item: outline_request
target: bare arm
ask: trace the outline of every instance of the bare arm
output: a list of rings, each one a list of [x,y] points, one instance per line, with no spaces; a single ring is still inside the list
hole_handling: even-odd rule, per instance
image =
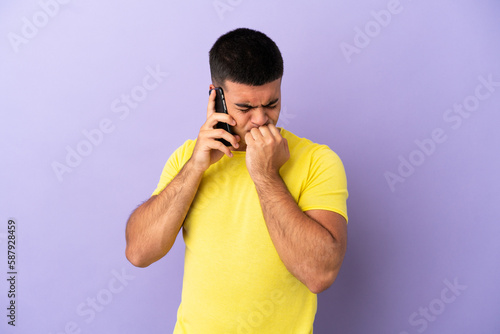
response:
[[[342,263],[346,248],[346,221],[342,216],[334,212],[323,210],[314,210],[302,212],[286,187],[279,175],[255,183],[257,191],[268,230],[274,245],[281,259],[289,271],[315,294],[324,291],[334,282]]]
[[[227,147],[215,139],[223,137],[233,145],[232,149],[238,146],[239,136],[234,136],[221,129],[213,129],[218,121],[234,124],[234,119],[227,114],[215,113],[215,91],[210,94],[207,110],[207,120],[201,127],[196,144],[191,157],[181,170],[159,195],[153,196],[141,205],[131,214],[126,227],[126,257],[134,266],[145,267],[165,256],[171,248],[182,225],[197,191],[204,172],[212,164],[221,159],[224,154],[232,157],[231,147]]]
[[[179,173],[160,194],[153,196],[137,208],[132,214],[127,222],[126,233],[126,238],[127,244],[126,251],[126,255],[129,261],[134,265],[140,267],[145,267],[165,256],[171,248],[182,225],[191,204],[195,196],[203,174],[192,167],[192,163],[189,160]]]
[[[270,236],[281,259],[289,271],[298,279],[308,287],[311,292],[318,293],[327,289],[334,281],[342,263],[346,248],[347,234],[346,221],[342,216],[334,212],[323,210],[314,210],[302,212],[288,190],[279,173],[279,169],[289,158],[288,148],[286,139],[282,138],[277,129],[272,125],[252,130],[247,136],[247,167],[256,187],[263,213]]]

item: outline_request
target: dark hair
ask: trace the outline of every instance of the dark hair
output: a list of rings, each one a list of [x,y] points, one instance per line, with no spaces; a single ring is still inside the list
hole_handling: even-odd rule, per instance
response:
[[[283,61],[280,50],[274,42],[267,36],[261,32],[246,28],[238,28],[219,37],[212,47],[209,53],[209,61],[212,81],[214,85],[223,85],[226,80],[248,85],[259,86],[281,78],[283,74]]]

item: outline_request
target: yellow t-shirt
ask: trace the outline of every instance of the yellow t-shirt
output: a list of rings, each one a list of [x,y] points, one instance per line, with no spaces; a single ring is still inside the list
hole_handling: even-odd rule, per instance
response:
[[[270,238],[262,212],[256,190],[247,170],[245,160],[245,152],[234,151],[232,159],[225,156],[205,172],[194,200],[183,225],[183,235],[186,246],[182,298],[178,311],[174,333],[202,334],[292,333],[307,334],[312,333],[318,298],[303,284],[290,274],[282,262]],[[317,209],[334,211],[347,218],[346,201],[348,194],[345,174],[341,159],[329,148],[298,137],[286,130],[280,129],[281,135],[288,140],[290,159],[280,168],[280,173],[288,189],[302,211]],[[153,194],[159,194],[175,176],[191,156],[196,141],[188,140],[172,154],[165,166],[157,188]]]

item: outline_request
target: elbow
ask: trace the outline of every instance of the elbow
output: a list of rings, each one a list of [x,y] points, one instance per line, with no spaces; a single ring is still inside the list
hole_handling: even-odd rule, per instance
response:
[[[311,267],[311,272],[315,272],[311,276],[306,285],[311,292],[315,294],[318,294],[326,290],[333,284],[336,279],[342,265],[344,256],[346,251],[346,242],[335,242],[334,247],[332,251],[334,255],[329,262],[325,266],[320,268],[316,267],[313,270]]]
[[[318,294],[328,289],[335,281],[337,277],[341,267],[342,263],[342,258],[340,261],[331,262],[327,266],[323,267],[319,267],[311,268],[309,279],[304,283],[310,291],[315,294]]]
[[[337,271],[332,270],[322,273],[320,273],[316,275],[309,280],[305,284],[310,291],[315,294],[318,294],[326,290],[332,285],[335,280],[337,276]]]
[[[146,260],[140,253],[131,249],[131,247],[127,246],[126,249],[125,254],[127,259],[130,263],[136,267],[143,268],[148,267],[151,263]]]

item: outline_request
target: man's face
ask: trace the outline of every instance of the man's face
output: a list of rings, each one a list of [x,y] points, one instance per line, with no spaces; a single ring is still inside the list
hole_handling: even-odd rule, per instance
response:
[[[245,136],[251,129],[272,123],[276,126],[281,108],[281,78],[260,86],[251,86],[237,83],[226,80],[223,86],[228,114],[236,120],[236,125],[232,127],[234,133],[241,137],[239,150],[246,150]]]

